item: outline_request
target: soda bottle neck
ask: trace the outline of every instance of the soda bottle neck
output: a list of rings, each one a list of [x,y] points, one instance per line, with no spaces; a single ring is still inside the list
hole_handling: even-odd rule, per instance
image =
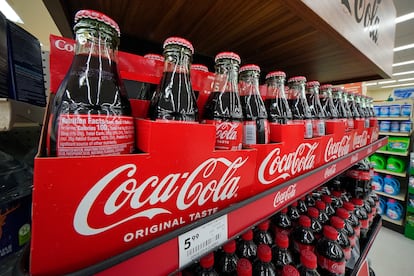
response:
[[[245,71],[240,74],[239,85],[239,92],[240,96],[259,95],[260,95],[259,86],[259,72],[255,71]]]
[[[223,92],[234,92],[238,93],[238,76],[239,64],[237,61],[230,59],[224,59],[216,62],[215,72],[214,91]]]
[[[192,55],[190,49],[182,46],[176,45],[169,45],[165,47],[163,54],[164,56],[164,72],[174,72],[178,73],[189,74],[190,70],[191,61]]]
[[[270,78],[266,81],[267,85],[267,97],[270,98],[286,98],[285,91],[285,84],[284,86],[285,79],[281,77],[272,77],[274,78]]]

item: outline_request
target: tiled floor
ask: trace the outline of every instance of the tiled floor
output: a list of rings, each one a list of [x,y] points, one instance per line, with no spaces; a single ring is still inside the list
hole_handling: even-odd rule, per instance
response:
[[[414,240],[409,239],[401,234],[383,227],[382,227],[375,240],[372,246],[368,256],[376,276],[385,276],[394,275],[403,276],[414,275]]]

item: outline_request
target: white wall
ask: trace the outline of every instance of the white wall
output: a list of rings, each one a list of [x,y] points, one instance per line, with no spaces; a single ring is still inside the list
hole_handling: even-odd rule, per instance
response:
[[[371,97],[375,100],[373,101],[383,101],[387,100],[390,95],[392,95],[393,91],[393,89],[391,88],[389,89],[382,89],[374,90],[368,89],[367,92],[367,96]]]

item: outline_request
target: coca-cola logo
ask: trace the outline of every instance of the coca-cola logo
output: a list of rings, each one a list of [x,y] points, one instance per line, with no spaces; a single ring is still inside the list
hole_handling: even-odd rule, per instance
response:
[[[277,208],[282,205],[289,200],[295,197],[296,193],[296,185],[297,185],[296,183],[286,187],[288,188],[282,191],[278,191],[276,195],[275,196],[273,203],[274,207]]]
[[[368,133],[365,129],[360,136],[356,133],[355,133],[353,141],[353,147],[354,149],[362,147],[368,144]]]
[[[371,154],[373,150],[373,147],[371,146],[370,145],[367,149],[367,154]]]
[[[75,46],[74,44],[67,43],[66,41],[59,39],[55,41],[55,47],[60,50],[70,52],[74,52]]]
[[[350,152],[350,136],[346,135],[342,137],[341,141],[335,142],[334,143],[334,138],[332,137],[329,139],[326,147],[325,150],[324,158],[325,162],[329,162],[347,154]]]
[[[277,148],[273,149],[264,159],[260,165],[258,172],[258,178],[261,184],[267,185],[276,181],[280,179],[285,179],[289,177],[293,176],[305,171],[313,169],[315,165],[315,158],[316,156],[315,151],[319,144],[320,143],[314,142],[316,143],[302,143],[297,147],[296,151],[285,154],[281,156],[281,149]]]
[[[233,141],[237,140],[237,135],[238,133],[237,128],[239,127],[240,123],[224,122],[222,122],[216,125],[216,138],[222,140],[229,140]]]
[[[226,201],[237,196],[239,186],[240,176],[235,173],[245,164],[248,158],[239,157],[233,161],[223,158],[211,158],[203,162],[191,172],[181,172],[169,174],[162,178],[154,174],[138,184],[138,167],[134,164],[126,164],[116,168],[101,178],[85,195],[80,202],[76,210],[73,222],[76,232],[82,235],[95,235],[132,220],[143,217],[151,219],[160,214],[174,214],[172,209],[168,209],[167,205],[175,205],[177,210],[185,210],[195,205],[202,206],[208,202]],[[98,227],[90,225],[91,214],[112,218],[111,222]],[[217,174],[219,166],[224,173],[218,179]],[[126,217],[119,214],[129,213]],[[175,200],[175,204],[170,203]]]
[[[370,142],[372,143],[378,140],[379,134],[379,130],[378,128],[374,128],[372,132]]]
[[[359,159],[359,155],[356,153],[357,154],[353,154],[351,158],[351,164],[352,164],[358,161]]]
[[[337,167],[336,168],[336,164],[335,164],[331,166],[326,169],[324,173],[324,179],[326,179],[334,175],[335,175]]]

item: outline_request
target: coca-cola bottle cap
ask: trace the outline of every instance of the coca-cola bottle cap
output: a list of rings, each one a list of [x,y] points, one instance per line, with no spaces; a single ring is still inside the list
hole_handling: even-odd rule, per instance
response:
[[[306,85],[308,89],[309,88],[316,86],[320,86],[320,83],[317,81],[308,81]]]
[[[323,228],[323,233],[326,238],[332,240],[337,240],[338,236],[338,233],[336,229],[331,226],[327,225],[326,224]]]
[[[241,61],[240,56],[237,54],[233,52],[220,52],[222,53],[218,53],[215,58],[215,62],[222,59],[231,59],[237,61],[239,64]]]
[[[169,37],[164,41],[163,48],[165,49],[166,46],[171,45],[179,45],[187,48],[192,52],[190,53],[194,54],[194,49],[192,44],[187,40],[183,38],[179,37]]]
[[[338,198],[342,196],[342,193],[339,191],[332,191],[332,194],[333,196]]]
[[[272,254],[271,249],[268,244],[259,244],[257,248],[257,255],[260,260],[264,262],[270,262],[272,258]]]
[[[319,216],[319,210],[314,207],[309,207],[308,210],[308,215],[312,218],[318,218]]]
[[[263,222],[258,225],[258,228],[263,231],[267,231],[269,228],[270,221],[268,220],[267,220]]]
[[[308,249],[304,249],[306,250],[301,251],[300,256],[300,261],[304,267],[313,270],[317,268],[317,258],[315,254],[310,250]]]
[[[202,64],[192,64],[191,67],[191,69],[199,71],[208,72],[208,67]]]
[[[332,88],[332,85],[331,84],[324,84],[319,87],[321,88],[319,89],[324,90]]]
[[[204,268],[209,268],[213,267],[214,263],[214,253],[212,252],[205,256],[200,259],[200,266]]]
[[[350,211],[354,211],[355,210],[355,206],[350,202],[344,202],[343,206],[346,210]]]
[[[353,204],[359,206],[363,206],[364,202],[363,203],[363,199],[355,198],[353,198],[352,201]]]
[[[289,78],[288,82],[306,82],[306,77],[302,76],[296,76]]]
[[[237,270],[237,275],[242,276],[251,276],[252,274],[252,266],[251,262],[248,259],[244,258],[240,258],[237,263],[237,267],[236,272]]]
[[[331,197],[327,195],[323,195],[322,197],[322,201],[326,203],[326,204],[331,203],[332,203],[332,198]]]
[[[322,210],[323,210],[327,207],[326,206],[325,202],[318,200],[315,205],[317,209]]]
[[[289,244],[289,239],[287,235],[283,233],[278,233],[276,236],[276,245],[280,248],[288,248]]]
[[[235,252],[236,250],[236,244],[235,240],[232,240],[223,245],[223,251],[227,253],[231,253],[230,254]]]
[[[286,265],[282,268],[281,275],[282,276],[300,276],[300,274],[298,270],[292,265]]]
[[[252,64],[246,64],[248,65],[244,65],[240,67],[239,72],[240,73],[244,72],[245,71],[256,71],[260,73],[260,67],[258,65]]]
[[[338,208],[336,211],[336,215],[341,218],[344,219],[348,219],[350,216],[349,212],[344,208]]]
[[[286,78],[286,76],[285,72],[281,71],[272,71],[274,72],[270,72],[266,75],[265,79],[268,79],[274,77],[279,77]]]
[[[330,224],[337,229],[343,229],[345,225],[344,220],[337,216],[332,216],[330,219]]]
[[[155,60],[163,62],[164,61],[164,57],[162,55],[150,53],[149,54],[145,54],[144,57],[145,58],[152,60]]]
[[[253,231],[250,229],[248,230],[244,233],[241,235],[243,236],[241,236],[243,240],[249,241],[253,239]]]
[[[311,221],[309,217],[305,215],[301,215],[299,219],[299,225],[300,225],[307,228],[311,226]]]
[[[100,12],[93,10],[79,10],[75,15],[74,21],[76,24],[80,20],[85,18],[99,21],[113,28],[117,33],[118,37],[120,37],[120,29],[117,23],[112,19],[106,15]]]

